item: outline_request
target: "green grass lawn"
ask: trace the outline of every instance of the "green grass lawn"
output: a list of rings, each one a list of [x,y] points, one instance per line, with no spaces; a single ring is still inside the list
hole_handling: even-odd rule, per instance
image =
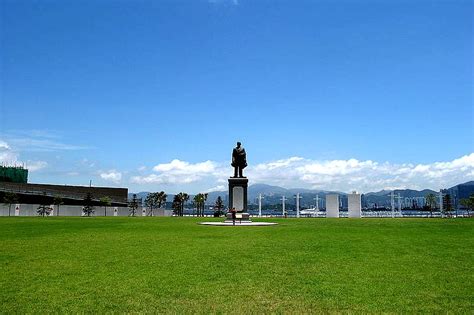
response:
[[[2,217],[0,221],[0,313],[75,312],[197,312],[201,313],[216,312],[252,313],[271,312],[441,312],[474,313],[474,219],[272,219],[280,225],[265,227],[218,227],[197,225],[197,218],[128,218],[124,217],[88,218],[62,218]]]

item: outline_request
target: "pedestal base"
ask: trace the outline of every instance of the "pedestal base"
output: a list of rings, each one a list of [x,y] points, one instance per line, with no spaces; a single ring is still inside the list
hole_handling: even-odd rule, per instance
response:
[[[236,217],[235,221],[238,222],[242,223],[245,222],[252,222],[248,213],[236,213]],[[225,223],[233,223],[232,214],[233,213],[227,213]]]
[[[229,210],[233,208],[239,213],[247,213],[247,198],[248,178],[228,178],[229,186]]]

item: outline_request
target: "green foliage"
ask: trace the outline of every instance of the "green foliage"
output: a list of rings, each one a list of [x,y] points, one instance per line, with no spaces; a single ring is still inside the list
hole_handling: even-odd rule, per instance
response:
[[[436,196],[432,193],[430,193],[425,196],[426,204],[430,212],[430,213],[432,217],[433,210],[436,209]]]
[[[197,210],[197,216],[204,216],[205,203],[207,199],[208,195],[207,193],[197,193],[199,194],[195,195],[193,199],[194,201],[195,206]]]
[[[224,206],[221,196],[218,196],[215,203],[214,208],[214,216],[217,217],[224,215],[224,210],[223,212]]]
[[[3,198],[3,202],[4,204],[9,206],[9,209],[8,214],[10,217],[11,213],[11,208],[12,204],[14,204],[18,203],[19,199],[17,194],[10,192],[6,192]]]
[[[179,216],[183,216],[184,211],[184,207],[185,203],[189,200],[190,196],[186,193],[181,192],[174,196],[174,198],[172,207],[173,209],[175,214]]]
[[[471,314],[474,297],[474,232],[474,218],[455,220],[429,219],[271,219],[280,224],[272,227],[207,227],[196,224],[202,218],[161,218],[97,217],[93,220],[70,217],[51,217],[45,220],[30,217],[0,218],[0,286],[2,290],[0,297],[1,313],[9,314],[120,313],[226,314],[349,313],[373,314],[388,313]]]
[[[135,216],[137,209],[139,205],[138,199],[136,194],[133,194],[132,199],[129,203],[129,208],[130,213],[129,216]]]
[[[149,210],[149,211],[148,215],[153,216],[153,210],[161,208],[166,202],[167,195],[162,190],[161,192],[157,192],[151,193],[148,194],[145,200],[145,205]]]
[[[104,216],[107,216],[107,207],[112,205],[111,198],[107,196],[103,196],[105,197],[101,197],[99,200],[100,205],[104,207]]]
[[[93,198],[91,193],[87,193],[87,194],[83,202],[83,213],[89,217],[90,215],[94,213],[95,209],[95,208],[93,204]]]
[[[443,198],[443,213],[447,215],[451,215],[452,209],[452,205],[451,196],[448,194],[446,194]]]
[[[470,198],[465,198],[460,200],[460,204],[468,211],[468,216],[470,216],[469,210],[474,210],[474,194],[472,194],[468,197]]]
[[[173,212],[174,214],[179,216],[181,212],[181,200],[179,194],[175,195],[173,200],[172,205]]]

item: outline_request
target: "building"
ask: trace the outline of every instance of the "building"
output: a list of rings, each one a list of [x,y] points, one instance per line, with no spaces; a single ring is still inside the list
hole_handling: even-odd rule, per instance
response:
[[[112,210],[122,215],[128,214],[128,188],[96,187],[65,185],[36,184],[24,182],[27,177],[27,170],[22,168],[8,168],[2,167],[1,170],[5,180],[0,181],[0,216],[12,215],[12,204],[8,204],[5,200],[6,194],[14,194],[14,209],[19,210],[20,215],[36,215],[36,211],[39,205],[50,205],[54,212],[61,211],[61,215],[81,216],[85,197],[90,194],[98,215],[107,215],[107,210],[101,200],[106,197],[110,200],[110,215],[113,215]]]
[[[444,194],[449,194],[451,197],[451,202],[454,209],[458,209],[461,208],[460,201],[462,199],[466,199],[473,194],[474,194],[474,181],[470,181],[462,184],[457,185],[448,189],[442,190],[443,195]]]
[[[28,170],[24,168],[21,166],[8,166],[0,165],[0,182],[24,183],[27,183],[28,175]]]

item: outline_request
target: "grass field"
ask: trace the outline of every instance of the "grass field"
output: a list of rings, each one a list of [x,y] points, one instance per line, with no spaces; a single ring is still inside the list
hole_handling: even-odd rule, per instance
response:
[[[197,225],[197,218],[127,218],[123,217],[93,218],[42,218],[13,217],[0,219],[0,313],[75,312],[196,312],[200,313],[217,312],[251,313],[274,312],[441,312],[474,313],[474,219],[273,219],[280,225],[267,227],[215,227]]]

